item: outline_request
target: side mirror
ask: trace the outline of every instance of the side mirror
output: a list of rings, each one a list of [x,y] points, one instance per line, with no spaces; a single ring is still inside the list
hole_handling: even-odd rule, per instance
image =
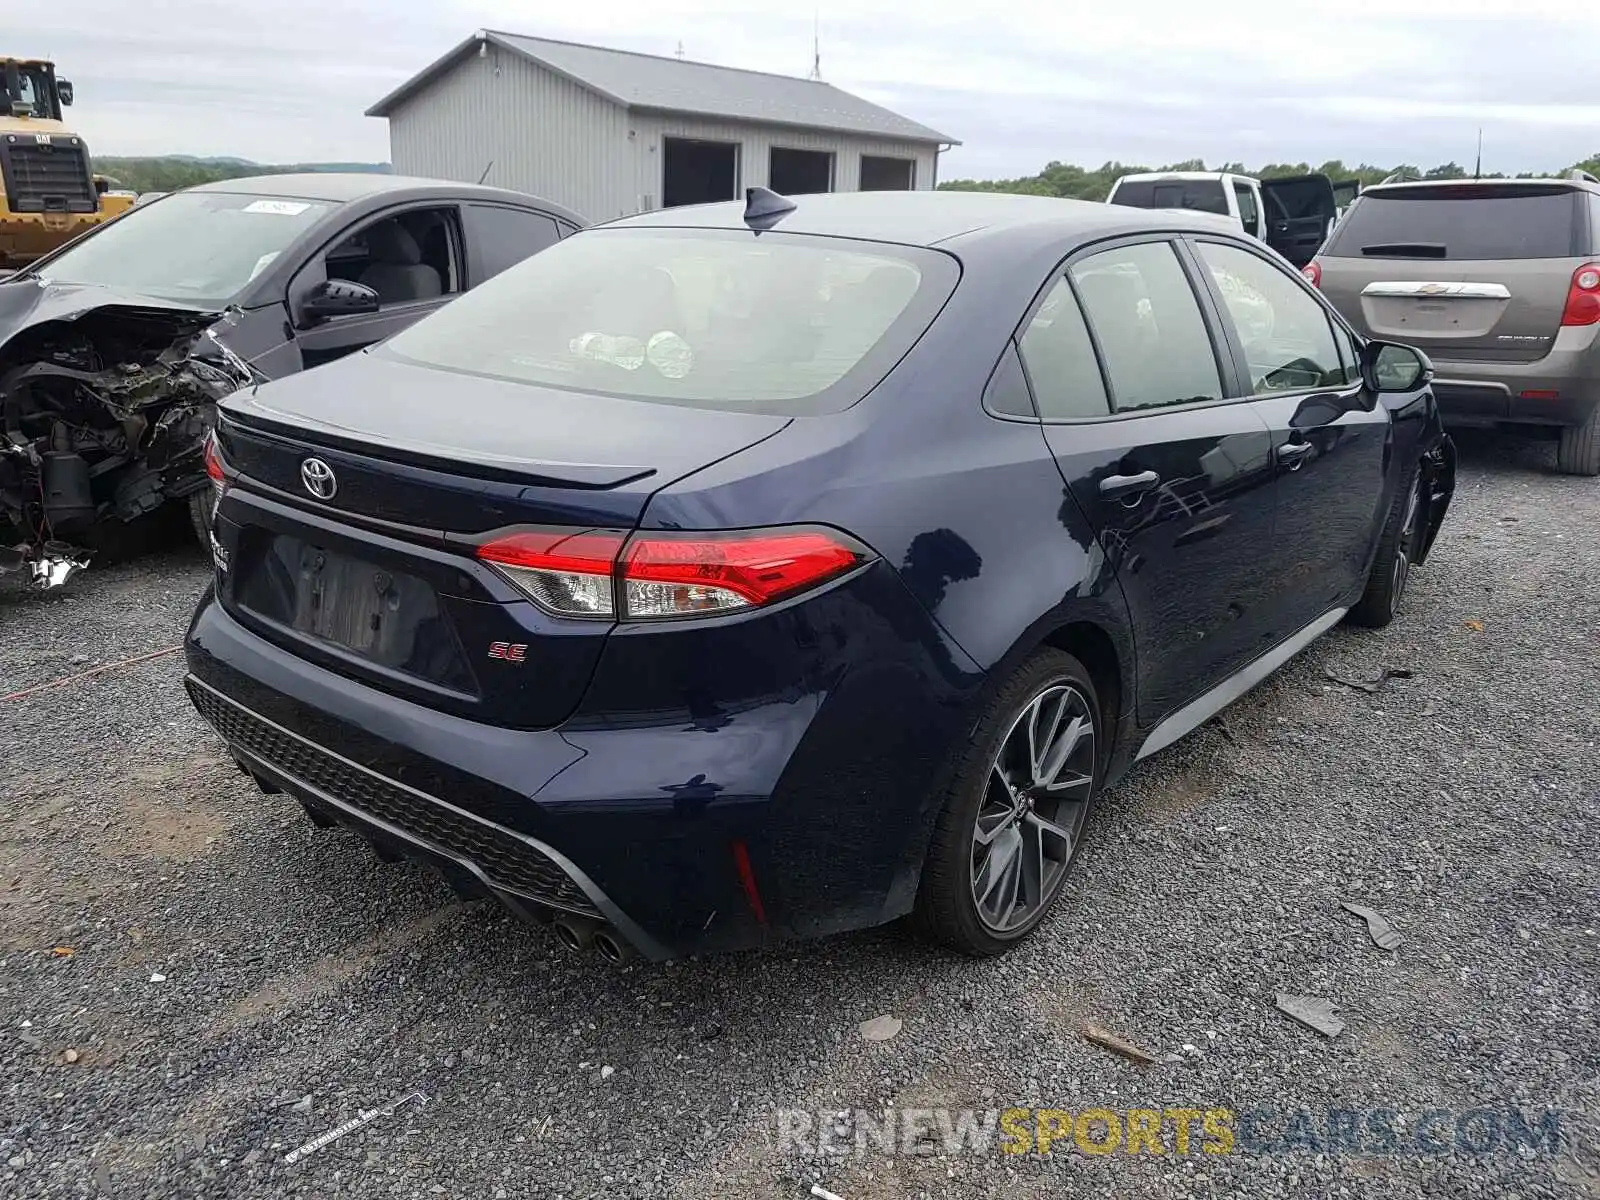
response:
[[[1424,353],[1413,347],[1397,343],[1373,341],[1365,344],[1361,359],[1361,372],[1367,388],[1375,394],[1397,394],[1411,392],[1430,383],[1434,376],[1432,364]]]
[[[304,328],[334,317],[374,313],[380,310],[380,297],[373,288],[357,282],[340,279],[328,279],[314,286],[299,303],[300,326]]]
[[[70,80],[58,79],[56,83],[58,96],[60,104],[65,107],[73,104],[74,91]]]

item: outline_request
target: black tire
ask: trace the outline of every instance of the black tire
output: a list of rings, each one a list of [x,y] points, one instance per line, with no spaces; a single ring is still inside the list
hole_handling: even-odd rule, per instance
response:
[[[1584,476],[1600,476],[1600,408],[1596,408],[1584,425],[1561,428],[1557,451],[1557,469],[1565,474]]]
[[[1387,518],[1364,594],[1347,616],[1351,624],[1374,629],[1386,627],[1397,615],[1413,565],[1416,548],[1420,542],[1426,517],[1428,492],[1427,479],[1419,464],[1414,463],[1398,489]]]
[[[201,546],[209,553],[211,542],[211,520],[216,503],[215,489],[209,486],[194,492],[186,499],[191,525]]]
[[[1091,675],[1075,657],[1053,648],[1042,648],[1024,662],[991,699],[969,740],[960,750],[939,814],[924,867],[911,924],[919,936],[973,957],[994,956],[1023,940],[1045,919],[1058,901],[1087,818],[1103,784],[1110,732]],[[1070,800],[1074,837],[1067,843],[1052,841],[1060,857],[1049,859],[1053,880],[1037,909],[1014,926],[998,930],[981,914],[977,894],[978,862],[984,850],[978,844],[980,814],[1006,793],[994,789],[993,774],[1001,771],[1002,750],[1039,699],[1051,704],[1054,696],[1074,694],[1092,719],[1092,744],[1072,768],[1079,777],[1088,772],[1082,800]],[[1014,822],[1019,842],[1026,848],[1023,823],[1034,819],[1034,803],[1026,800],[1026,810]],[[1040,799],[1040,812],[1053,803],[1050,818],[1063,811],[1064,800]],[[1039,851],[1039,877],[1045,877],[1045,851]]]

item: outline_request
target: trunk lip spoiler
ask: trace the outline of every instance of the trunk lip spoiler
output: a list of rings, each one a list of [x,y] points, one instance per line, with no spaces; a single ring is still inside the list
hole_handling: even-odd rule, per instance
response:
[[[1436,298],[1458,298],[1511,300],[1511,292],[1506,286],[1496,283],[1413,281],[1373,281],[1362,289],[1362,296]]]

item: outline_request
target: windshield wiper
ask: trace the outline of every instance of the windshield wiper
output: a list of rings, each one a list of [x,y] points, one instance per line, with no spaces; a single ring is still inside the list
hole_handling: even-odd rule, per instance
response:
[[[1444,243],[1421,242],[1394,242],[1365,245],[1361,247],[1362,255],[1373,256],[1427,258],[1447,258],[1447,247]]]

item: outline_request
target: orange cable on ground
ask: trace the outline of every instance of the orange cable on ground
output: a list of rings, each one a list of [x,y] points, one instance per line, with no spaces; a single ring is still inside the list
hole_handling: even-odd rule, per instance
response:
[[[33,694],[116,669],[176,653],[183,649],[180,644],[159,650],[128,658],[83,672],[58,679],[32,687],[0,696],[0,701],[16,700]]]

